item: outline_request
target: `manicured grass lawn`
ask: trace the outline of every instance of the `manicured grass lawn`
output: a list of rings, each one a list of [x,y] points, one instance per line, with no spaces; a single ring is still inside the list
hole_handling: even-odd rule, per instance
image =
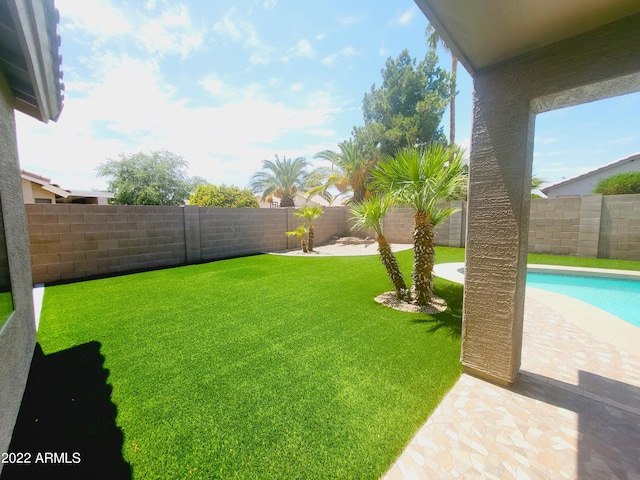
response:
[[[564,256],[535,254],[528,254],[528,263],[543,264],[582,267],[616,269],[625,270],[640,270],[640,262],[629,260],[618,260]]]
[[[459,359],[462,286],[436,279],[436,292],[448,300],[449,311],[433,316],[395,311],[374,303],[373,297],[391,287],[377,256],[361,257],[305,258],[263,255],[46,288],[33,369],[11,450],[80,452],[82,463],[62,466],[66,478],[163,478],[332,478],[376,479],[385,472],[460,375]],[[461,260],[463,249],[437,249],[439,262]],[[410,274],[411,250],[398,255],[405,274]],[[7,476],[20,469],[6,469]]]
[[[640,262],[631,260],[620,260],[578,257],[572,256],[551,255],[541,254],[528,254],[528,263],[570,266],[594,268],[603,268],[627,270],[640,270]],[[465,250],[462,248],[437,247],[436,252],[436,263],[460,262],[464,261]]]
[[[11,292],[0,292],[0,329],[6,321],[13,311],[12,295]]]

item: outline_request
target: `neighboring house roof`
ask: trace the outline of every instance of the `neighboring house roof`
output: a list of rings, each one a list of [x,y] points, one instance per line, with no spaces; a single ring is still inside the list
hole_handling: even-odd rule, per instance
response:
[[[50,120],[57,120],[63,108],[63,90],[61,65],[62,59],[59,53],[60,37],[57,33],[57,25],[59,21],[59,13],[52,0],[0,0],[0,65],[15,100],[15,109],[46,123]]]
[[[40,188],[53,194],[58,198],[64,199],[64,203],[71,203],[83,199],[110,199],[114,198],[114,194],[110,192],[84,191],[80,190],[67,190],[62,188],[57,184],[53,184],[51,179],[34,173],[23,170],[21,170],[21,178],[36,184],[40,186]]]
[[[558,191],[567,190],[573,184],[583,183],[586,187],[572,194],[577,195],[584,195],[590,193],[598,180],[627,171],[640,171],[640,152],[614,161],[587,172],[550,184],[539,190],[547,196],[553,196],[554,192]],[[637,165],[632,163],[638,161]]]
[[[301,194],[297,194],[294,201],[296,207],[311,206],[330,206],[329,202],[325,199],[318,195],[314,195],[309,198]],[[258,202],[261,208],[272,208],[272,204],[268,202],[262,200],[262,195],[256,195],[256,199]],[[280,203],[280,198],[273,196],[273,202],[279,205]]]

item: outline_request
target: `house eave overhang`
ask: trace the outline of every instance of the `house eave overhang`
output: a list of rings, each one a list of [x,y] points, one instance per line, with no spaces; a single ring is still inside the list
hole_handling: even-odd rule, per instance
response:
[[[2,10],[9,13],[1,18],[0,26],[2,45],[0,52],[0,65],[15,99],[14,108],[41,121],[57,120],[63,108],[63,93],[64,87],[62,83],[61,60],[59,53],[60,38],[57,33],[57,25],[59,21],[59,14],[52,0],[4,0],[6,7]]]
[[[500,2],[492,0],[414,0],[447,45],[472,76],[484,70],[559,42],[625,18],[640,14],[640,3],[636,0],[565,0],[508,1]]]

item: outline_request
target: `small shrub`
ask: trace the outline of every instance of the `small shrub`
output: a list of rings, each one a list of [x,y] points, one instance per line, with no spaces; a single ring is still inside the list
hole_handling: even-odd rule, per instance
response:
[[[592,192],[606,195],[627,194],[636,194],[640,193],[640,172],[626,172],[605,178],[599,181]]]

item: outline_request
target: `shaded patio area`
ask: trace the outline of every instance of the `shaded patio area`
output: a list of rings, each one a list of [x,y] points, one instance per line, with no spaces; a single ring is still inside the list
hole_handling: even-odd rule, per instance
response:
[[[640,479],[640,354],[627,352],[611,341],[604,341],[575,325],[576,319],[568,320],[566,309],[561,312],[529,294],[526,298],[522,363],[519,377],[512,386],[504,388],[464,374],[386,475],[387,479],[473,478],[501,479],[554,478],[583,479]]]

